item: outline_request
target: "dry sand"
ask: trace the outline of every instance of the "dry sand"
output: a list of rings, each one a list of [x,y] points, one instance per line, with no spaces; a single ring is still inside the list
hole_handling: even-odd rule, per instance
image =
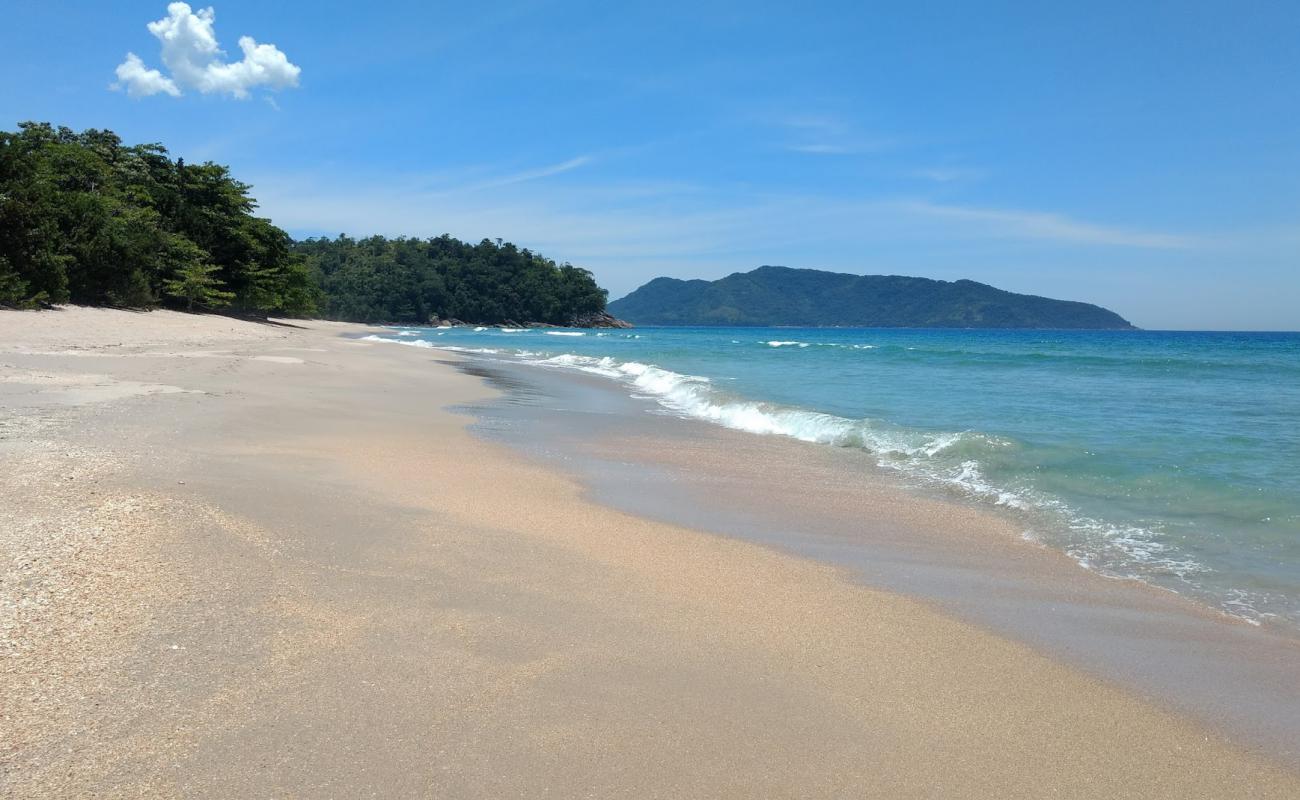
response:
[[[0,312],[0,794],[9,797],[616,797],[1297,797],[1300,777],[1224,743],[1213,733],[1011,642],[948,618],[915,601],[853,585],[834,569],[749,544],[630,516],[583,501],[577,483],[469,436],[465,419],[444,409],[486,396],[483,384],[435,362],[446,355],[340,338],[351,327],[320,323],[288,328],[195,316],[68,309],[41,313]]]

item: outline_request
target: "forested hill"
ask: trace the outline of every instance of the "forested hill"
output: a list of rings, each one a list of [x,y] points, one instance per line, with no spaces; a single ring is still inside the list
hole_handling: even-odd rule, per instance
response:
[[[92,129],[80,133],[43,123],[22,123],[17,132],[0,132],[0,306],[34,307],[60,303],[146,308],[160,306],[198,310],[227,310],[256,315],[320,316],[349,321],[415,323],[451,318],[478,323],[592,324],[600,322],[606,296],[588,272],[497,240],[471,245],[447,236],[430,239],[317,239],[296,243],[269,220],[255,216],[251,187],[233,178],[228,168],[214,163],[188,164],[157,144],[125,145],[114,132]]]
[[[509,243],[485,240],[473,246],[446,235],[429,239],[371,237],[357,240],[342,236],[336,239],[310,239],[295,245],[295,251],[306,259],[323,292],[320,313],[329,318],[368,322],[424,324],[438,318],[478,323],[580,325],[605,311],[606,295],[587,270],[555,262]]]
[[[901,276],[859,275],[771,266],[764,266],[747,273],[736,273],[715,281],[656,278],[608,307],[611,313],[636,324],[683,325],[1005,328],[1085,329],[1129,329],[1134,327],[1116,313],[1092,304],[1012,293],[969,280],[945,281]]]
[[[18,132],[0,132],[0,303],[22,306],[56,303],[148,307],[162,303],[187,309],[232,306],[241,311],[268,311],[287,314],[311,313],[317,293],[303,259],[293,256],[289,235],[252,212],[255,206],[247,185],[233,179],[226,167],[210,163],[196,165],[173,159],[157,144],[126,146],[112,131],[88,130],[79,134],[47,124],[23,123]]]

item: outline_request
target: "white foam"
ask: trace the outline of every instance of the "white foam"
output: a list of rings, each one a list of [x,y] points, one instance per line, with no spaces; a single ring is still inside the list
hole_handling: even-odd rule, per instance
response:
[[[411,341],[397,339],[387,338],[376,335],[369,335],[361,338],[361,340],[387,343],[424,348],[432,348],[433,346],[430,342],[423,340],[409,340]]]
[[[867,419],[851,419],[831,414],[737,397],[718,389],[708,377],[679,373],[646,363],[570,353],[555,355],[519,350],[510,352],[526,363],[550,368],[572,369],[618,381],[628,387],[634,396],[650,398],[672,413],[760,435],[779,435],[810,443],[859,448],[873,454],[878,464],[930,485],[942,486],[972,499],[1020,513],[1027,526],[1053,520],[1046,526],[1065,538],[1054,542],[1083,566],[1111,576],[1141,578],[1165,575],[1195,587],[1194,576],[1209,570],[1164,541],[1158,531],[1132,525],[1118,525],[1098,520],[1028,486],[986,477],[985,465],[996,449],[1016,446],[1010,441],[971,431],[929,432],[898,427]],[[1258,618],[1251,592],[1221,603],[1226,612],[1251,620]],[[366,340],[433,348],[425,341],[366,336]],[[438,348],[469,353],[500,354],[493,348],[442,347]],[[761,342],[770,346],[798,346],[800,342]],[[547,331],[548,335],[584,335],[580,332]],[[839,345],[856,349],[873,349],[875,345]],[[1034,540],[1052,539],[1025,533]]]
[[[945,486],[974,499],[1021,512],[1049,512],[1089,545],[1068,550],[1083,565],[1109,572],[1112,564],[1135,563],[1180,575],[1189,575],[1204,568],[1196,562],[1172,553],[1151,530],[1133,527],[1115,527],[1082,515],[1059,502],[1024,487],[1001,486],[985,477],[979,458],[962,458],[968,451],[977,453],[1012,446],[1011,442],[975,432],[927,432],[900,428],[866,420],[855,420],[821,412],[733,397],[716,389],[708,378],[678,373],[649,364],[565,353],[530,363],[553,367],[570,368],[615,379],[629,385],[637,396],[649,397],[675,413],[756,434],[784,436],[811,443],[860,448],[874,454],[881,466],[900,471],[923,482]]]
[[[498,354],[502,352],[499,349],[491,348],[473,348],[448,345],[440,345],[436,348],[445,351],[484,354]]]
[[[516,333],[525,332],[529,329],[521,328],[500,328],[501,332],[506,333]]]
[[[807,342],[788,340],[759,341],[759,343],[775,348],[784,347],[791,347],[806,348],[810,346],[849,349],[874,349],[878,346],[867,344],[848,344],[837,342]],[[735,339],[731,340],[733,344],[741,343]]]
[[[542,365],[549,366],[571,368],[616,379],[622,378],[623,374],[618,370],[614,359],[608,357],[600,358],[570,354],[564,354],[534,362]]]
[[[400,345],[431,349],[437,349],[446,351],[494,355],[501,354],[501,350],[493,348],[476,348],[451,345],[437,345],[424,340],[408,340],[394,339],[373,335],[362,337],[363,340],[382,342]]]

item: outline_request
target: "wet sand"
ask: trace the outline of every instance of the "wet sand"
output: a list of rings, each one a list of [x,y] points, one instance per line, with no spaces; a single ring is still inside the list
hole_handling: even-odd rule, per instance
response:
[[[468,417],[445,409],[489,400],[494,389],[439,362],[445,355],[342,338],[358,328],[315,323],[296,329],[176,315],[75,311],[39,314],[0,312],[0,793],[6,796],[282,796],[991,797],[1290,797],[1300,795],[1300,776],[1274,762],[1231,745],[1218,733],[1017,643],[902,596],[857,585],[841,570],[754,544],[637,516],[590,502],[576,480],[467,433]]]
[[[1300,768],[1300,635],[1284,624],[1255,625],[1190,598],[1134,580],[1111,579],[1084,568],[1060,550],[1026,541],[1022,522],[951,496],[909,485],[864,452],[736,431],[668,413],[651,398],[630,396],[624,386],[604,378],[492,356],[475,355],[455,366],[502,389],[504,395],[473,407],[475,432],[579,478],[591,499],[645,517],[732,536],[846,568],[863,584],[918,599],[946,613],[1009,637],[1197,719],[1292,768]]]

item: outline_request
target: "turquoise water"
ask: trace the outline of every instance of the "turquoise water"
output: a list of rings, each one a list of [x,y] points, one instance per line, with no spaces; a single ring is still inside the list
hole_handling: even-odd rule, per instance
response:
[[[1173,332],[1069,332],[865,329],[647,328],[609,332],[455,328],[394,330],[385,339],[528,361],[541,368],[577,370],[605,376],[635,394],[652,397],[664,412],[699,418],[740,430],[860,449],[910,482],[997,509],[1019,521],[1027,537],[1065,550],[1082,564],[1107,575],[1137,578],[1188,594],[1243,618],[1300,627],[1300,334]]]

